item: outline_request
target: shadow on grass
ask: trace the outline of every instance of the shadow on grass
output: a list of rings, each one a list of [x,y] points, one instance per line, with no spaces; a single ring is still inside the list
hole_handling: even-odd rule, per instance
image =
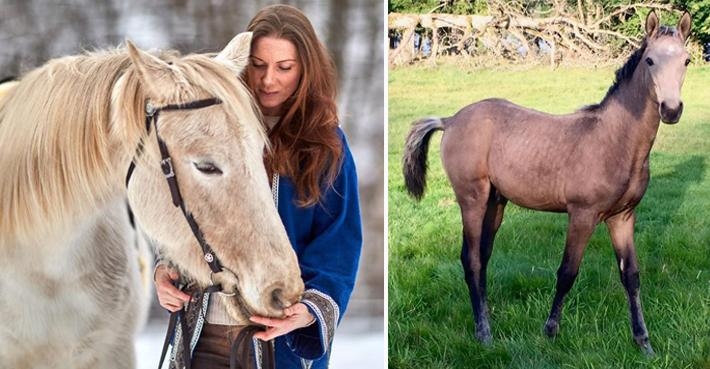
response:
[[[663,159],[651,157],[652,173],[647,192],[640,206],[643,207],[645,201],[649,203],[654,203],[659,202],[663,209],[662,216],[658,221],[662,221],[662,224],[669,224],[673,217],[678,211],[680,205],[683,204],[689,187],[693,184],[699,183],[705,178],[707,169],[706,158],[699,155],[693,155],[672,166],[669,172],[667,169],[663,174],[657,175],[653,175],[653,162],[663,160],[673,162],[681,158],[676,158],[668,157]],[[656,156],[672,156],[667,154],[657,154]]]
[[[706,177],[707,166],[705,157],[698,155],[693,155],[689,157],[675,157],[671,155],[658,153],[655,161],[660,162],[677,163],[675,164],[667,164],[667,168],[658,168],[663,173],[656,176],[652,173],[648,189],[636,211],[637,217],[636,237],[643,242],[651,241],[657,244],[671,233],[671,227],[679,227],[677,220],[681,220],[685,217],[681,210],[681,206],[685,206],[701,199],[689,199],[689,188],[693,185],[702,182]],[[648,252],[652,258],[660,258],[661,248],[654,245],[642,245],[637,241],[637,250]],[[657,169],[652,166],[655,158],[651,158],[652,172]],[[661,161],[658,156],[664,157]]]

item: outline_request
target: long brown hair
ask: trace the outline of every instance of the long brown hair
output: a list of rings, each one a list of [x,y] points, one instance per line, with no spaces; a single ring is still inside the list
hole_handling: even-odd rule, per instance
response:
[[[296,48],[302,72],[298,88],[286,103],[289,105],[285,113],[269,133],[272,148],[271,152],[266,154],[265,164],[269,172],[282,174],[291,178],[296,187],[298,206],[313,205],[321,200],[322,190],[332,185],[339,170],[343,148],[336,129],[338,125],[337,109],[335,102],[337,81],[334,63],[323,44],[319,41],[310,22],[299,9],[286,5],[271,5],[258,12],[248,25],[248,31],[253,32],[252,45],[261,37],[275,37],[290,41]]]

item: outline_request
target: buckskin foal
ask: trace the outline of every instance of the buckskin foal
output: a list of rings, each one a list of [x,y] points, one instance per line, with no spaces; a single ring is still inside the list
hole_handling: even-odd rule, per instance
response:
[[[443,130],[441,149],[442,162],[460,207],[463,225],[463,244],[461,257],[474,314],[476,338],[485,343],[491,340],[486,297],[486,267],[492,251],[495,235],[501,223],[505,206],[508,201],[530,209],[568,213],[569,221],[564,255],[557,276],[556,291],[544,330],[549,337],[558,334],[564,298],[574,283],[587,242],[598,223],[606,223],[616,255],[622,282],[627,294],[634,339],[644,352],[653,354],[643,317],[639,292],[639,269],[633,239],[635,217],[634,209],[643,197],[649,181],[649,154],[661,120],[669,124],[678,123],[683,109],[680,94],[689,57],[684,45],[690,31],[691,19],[688,13],[683,14],[676,28],[660,26],[657,15],[651,11],[646,20],[646,34],[642,45],[616,73],[616,80],[601,103],[564,115],[552,115],[528,109],[500,99],[488,99],[466,106],[453,116],[441,119],[429,118],[414,123],[407,139],[403,162],[405,182],[411,195],[420,200],[424,192],[428,143],[433,131]]]

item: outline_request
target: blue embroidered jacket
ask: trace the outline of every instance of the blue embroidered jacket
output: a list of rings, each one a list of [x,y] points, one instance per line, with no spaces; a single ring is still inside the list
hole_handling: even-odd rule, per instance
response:
[[[298,207],[294,202],[296,198],[295,186],[291,180],[285,177],[280,178],[278,189],[278,211],[298,258],[306,290],[302,301],[318,321],[310,326],[296,330],[275,340],[276,369],[307,368],[319,369],[328,367],[329,354],[335,328],[346,309],[355,281],[362,244],[362,237],[357,178],[354,161],[342,130],[338,129],[343,145],[343,155],[341,169],[332,187],[327,189],[322,201],[318,204],[304,208]]]

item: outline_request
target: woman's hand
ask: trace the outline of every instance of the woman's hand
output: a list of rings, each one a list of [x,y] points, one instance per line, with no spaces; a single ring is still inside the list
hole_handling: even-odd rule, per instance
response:
[[[174,286],[173,282],[179,278],[177,271],[163,264],[159,264],[154,271],[154,281],[159,302],[161,306],[171,312],[181,310],[185,303],[190,301],[191,297]]]
[[[273,318],[268,318],[257,316],[250,317],[250,321],[267,326],[266,331],[255,333],[254,337],[262,340],[267,341],[290,332],[296,329],[308,326],[316,320],[303,303],[297,303],[285,309],[284,310],[285,318],[281,319]]]

